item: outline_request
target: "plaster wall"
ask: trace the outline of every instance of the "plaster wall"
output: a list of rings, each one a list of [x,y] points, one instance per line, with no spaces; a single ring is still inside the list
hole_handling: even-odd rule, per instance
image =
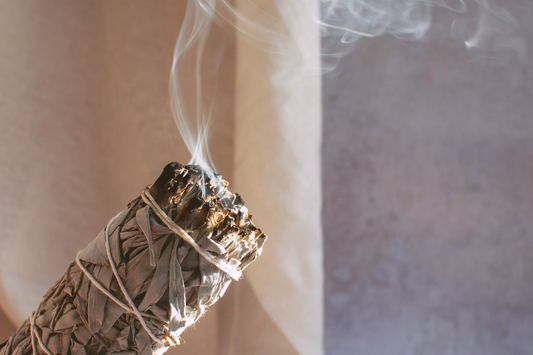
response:
[[[458,42],[450,40],[431,40],[426,43],[403,42],[388,36],[360,41],[338,70],[324,77],[323,213],[325,274],[325,331],[326,353],[331,355],[376,354],[384,355],[413,354],[459,354],[472,355],[529,354],[533,346],[533,137],[533,63],[530,54],[505,61],[483,58],[468,52]],[[527,48],[532,49],[531,22],[517,10],[532,10],[523,2],[517,2],[514,9],[524,27]]]

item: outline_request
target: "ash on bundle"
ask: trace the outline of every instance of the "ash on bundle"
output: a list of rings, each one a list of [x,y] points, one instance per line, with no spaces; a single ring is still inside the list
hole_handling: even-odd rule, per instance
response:
[[[32,354],[55,355],[114,354],[118,355],[163,353],[170,346],[179,344],[179,335],[189,326],[197,321],[224,293],[232,279],[239,279],[243,269],[259,256],[266,237],[252,222],[242,199],[227,190],[227,183],[217,175],[208,175],[199,166],[170,163],[152,186],[147,188],[107,225],[89,245],[81,251],[65,273],[46,294],[37,309],[9,339],[1,345],[0,355],[27,355]]]

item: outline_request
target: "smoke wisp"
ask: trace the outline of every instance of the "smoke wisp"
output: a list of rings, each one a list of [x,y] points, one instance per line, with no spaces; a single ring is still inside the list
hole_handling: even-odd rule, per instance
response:
[[[321,12],[320,24],[324,40],[322,50],[324,70],[334,69],[340,59],[354,49],[354,45],[360,38],[390,35],[402,40],[421,40],[434,37],[444,38],[448,37],[464,43],[466,48],[478,50],[482,53],[500,53],[507,54],[510,50],[521,57],[526,53],[520,25],[507,9],[501,6],[494,0],[320,0]],[[438,13],[442,14],[438,20],[436,15]]]
[[[322,37],[321,68],[312,67],[299,53],[297,44],[278,16],[285,0],[267,2],[254,0],[188,0],[185,18],[175,47],[173,64],[170,76],[170,98],[173,117],[183,139],[191,153],[190,163],[200,165],[211,175],[215,169],[209,151],[209,125],[216,113],[213,106],[217,89],[218,71],[224,51],[224,43],[228,36],[236,36],[254,46],[271,54],[271,61],[283,61],[286,68],[316,75],[335,69],[342,58],[352,51],[359,39],[387,35],[391,35],[401,40],[424,40],[428,38],[452,38],[464,43],[466,48],[493,54],[497,52],[513,52],[523,57],[526,49],[520,32],[521,26],[508,10],[494,0],[318,0],[320,17],[314,19]],[[282,85],[286,79],[283,73],[272,80],[275,85]],[[204,55],[208,45],[210,56]],[[319,33],[309,33],[310,37]]]

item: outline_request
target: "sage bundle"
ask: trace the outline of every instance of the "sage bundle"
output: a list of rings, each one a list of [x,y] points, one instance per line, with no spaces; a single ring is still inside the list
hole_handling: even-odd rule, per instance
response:
[[[220,176],[207,172],[198,166],[170,163],[153,185],[148,187],[108,224],[87,247],[81,250],[64,274],[44,296],[37,309],[7,341],[0,345],[0,355],[95,355],[99,354],[132,355],[161,354],[171,346],[179,344],[179,336],[188,327],[196,322],[224,293],[231,281],[240,279],[243,269],[260,255],[266,236],[254,225],[241,197],[228,191],[227,184]]]

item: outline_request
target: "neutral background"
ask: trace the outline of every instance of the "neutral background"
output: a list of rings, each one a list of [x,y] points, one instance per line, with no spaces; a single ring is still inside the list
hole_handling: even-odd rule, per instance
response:
[[[36,307],[42,295],[61,275],[75,256],[107,223],[110,217],[116,214],[148,184],[154,181],[167,163],[174,160],[185,162],[190,158],[170,118],[168,83],[174,46],[185,10],[186,2],[164,1],[163,2],[129,1],[59,2],[52,6],[46,2],[25,1],[0,3],[0,186],[2,206],[0,210],[0,293],[3,312],[0,316],[0,336],[5,340],[16,327],[9,319],[21,321]],[[295,350],[263,308],[245,278],[229,289],[227,293],[196,326],[184,335],[184,344],[171,350],[175,354],[294,354]],[[215,104],[217,116],[213,123],[212,154],[219,172],[229,181],[233,181],[233,117],[235,69],[235,44],[228,40],[226,54],[221,63],[220,86]]]
[[[446,39],[412,44],[385,37],[361,41],[337,71],[324,78],[323,202],[325,289],[325,351],[332,355],[375,354],[484,354],[529,354],[533,346],[533,218],[533,62],[530,56],[505,62],[474,57],[458,43]],[[30,285],[51,285],[67,266],[53,257],[54,253],[72,256],[100,230],[112,215],[155,178],[167,160],[188,159],[178,139],[174,139],[163,117],[168,117],[167,78],[183,8],[170,0],[156,4],[138,1],[134,6],[124,6],[125,2],[63,3],[52,7],[42,2],[20,1],[15,5],[0,1],[0,127],[2,131],[0,180],[3,206],[0,215],[3,300],[13,300],[21,293],[12,288],[24,281],[28,293],[38,292]],[[294,354],[294,350],[264,312],[245,281],[227,295],[186,338],[186,344],[175,351],[188,354],[229,353],[227,321],[219,325],[218,318],[233,318],[233,300],[243,300],[238,317],[253,319],[238,333],[240,337],[260,336],[253,346],[236,338],[237,353],[258,354],[257,347],[269,348],[271,354]],[[232,181],[232,120],[220,121],[213,152],[221,173]],[[520,15],[529,48],[533,45],[526,1],[517,1],[513,13]],[[39,243],[37,235],[71,235],[76,241],[63,248],[63,242]],[[226,95],[232,96],[233,68],[229,57],[224,75]],[[0,335],[5,339],[15,327],[0,313]],[[232,117],[232,105],[223,96],[218,108]],[[39,267],[53,270],[41,279],[33,280]],[[21,243],[22,236],[36,236],[35,244]],[[47,206],[46,196],[62,201],[60,205]],[[2,307],[7,313],[13,305],[6,301]],[[221,342],[205,342],[205,338],[217,338]],[[276,341],[260,335],[273,333]],[[75,198],[81,190],[87,198]],[[61,158],[67,152],[73,159]]]
[[[396,355],[462,354],[471,355],[531,354],[533,343],[533,81],[531,2],[513,1],[505,3],[521,24],[529,52],[523,57],[504,61],[486,58],[466,50],[461,43],[448,39],[414,43],[402,42],[390,37],[361,40],[338,72],[324,78],[323,218],[325,243],[326,309],[325,338],[327,355],[367,354]]]

